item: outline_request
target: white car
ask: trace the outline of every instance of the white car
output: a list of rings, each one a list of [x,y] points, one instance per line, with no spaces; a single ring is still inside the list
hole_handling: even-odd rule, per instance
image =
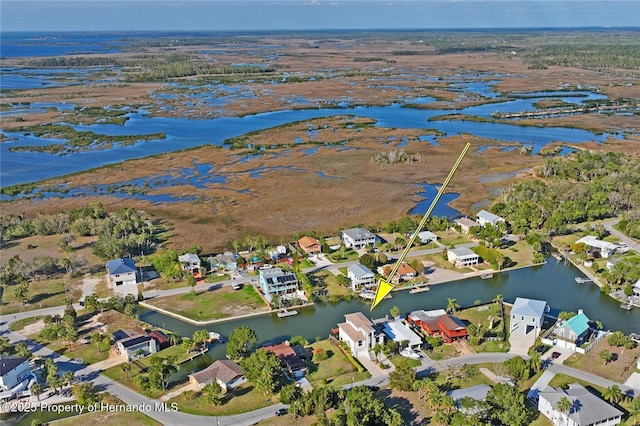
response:
[[[420,354],[413,350],[408,348],[404,348],[400,353],[401,356],[406,357],[412,359],[420,359]]]

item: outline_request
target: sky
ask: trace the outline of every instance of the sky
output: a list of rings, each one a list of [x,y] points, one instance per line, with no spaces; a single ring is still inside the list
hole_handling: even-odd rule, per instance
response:
[[[540,27],[627,26],[640,27],[640,1],[614,0],[603,1],[591,0],[345,0],[235,0],[231,1],[215,0],[48,0],[44,1],[22,0],[0,0],[0,31],[123,31],[180,30],[201,31],[306,30],[337,29],[436,29],[459,28],[509,28]]]

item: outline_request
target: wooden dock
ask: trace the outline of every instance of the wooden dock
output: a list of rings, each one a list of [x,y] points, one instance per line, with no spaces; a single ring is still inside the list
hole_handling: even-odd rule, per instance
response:
[[[593,280],[589,278],[577,277],[575,279],[576,283],[581,284],[588,282],[594,281]]]
[[[409,292],[411,294],[419,293],[429,291],[431,286],[425,285],[422,286],[417,286],[413,288],[410,289]]]

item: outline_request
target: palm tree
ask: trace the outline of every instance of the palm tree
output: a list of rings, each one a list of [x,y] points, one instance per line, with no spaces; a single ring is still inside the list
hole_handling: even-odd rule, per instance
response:
[[[38,403],[39,401],[39,396],[42,392],[43,390],[42,386],[38,383],[33,384],[30,389],[31,395],[35,395],[37,398]]]
[[[171,345],[175,346],[176,345],[180,344],[180,343],[182,339],[179,333],[180,332],[174,331],[173,332],[169,334],[168,339]]]
[[[568,414],[568,413],[571,408],[572,404],[570,400],[566,397],[562,397],[556,404],[556,408],[563,413]]]
[[[373,347],[373,351],[376,356],[376,362],[379,362],[379,355],[382,351],[382,345],[379,343],[378,343]]]
[[[612,385],[612,386],[604,390],[602,394],[603,398],[610,402],[615,403],[621,402],[624,397],[624,395],[618,385]]]
[[[73,382],[74,376],[74,375],[73,371],[67,371],[63,374],[62,378],[65,384],[70,387]]]
[[[542,358],[540,353],[536,351],[534,351],[531,356],[530,358],[530,362],[533,369],[536,373],[540,371],[542,364]]]
[[[457,308],[460,308],[460,306],[455,298],[447,298],[448,302],[446,310],[451,313],[456,311]]]
[[[130,378],[131,364],[127,363],[121,364],[121,366],[122,371],[125,373],[125,374],[128,379]]]
[[[600,359],[602,359],[604,364],[605,365],[611,361],[612,359],[612,354],[607,350],[605,349],[601,351],[600,350],[599,355]]]

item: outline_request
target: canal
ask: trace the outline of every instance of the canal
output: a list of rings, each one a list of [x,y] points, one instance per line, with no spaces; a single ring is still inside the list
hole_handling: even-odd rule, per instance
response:
[[[640,309],[636,308],[631,311],[624,311],[615,300],[600,293],[599,288],[593,283],[576,284],[575,278],[585,276],[571,264],[556,263],[556,259],[549,257],[546,264],[497,274],[491,279],[485,280],[475,278],[434,285],[429,292],[411,294],[407,291],[393,292],[393,298],[382,301],[375,310],[370,312],[370,304],[360,300],[320,305],[298,310],[300,315],[279,319],[275,314],[216,324],[206,327],[227,336],[236,326],[245,325],[256,331],[260,343],[280,341],[296,335],[301,335],[311,342],[318,336],[325,338],[338,323],[344,321],[344,314],[360,311],[370,318],[384,317],[393,306],[398,306],[403,314],[418,309],[446,308],[448,298],[455,298],[461,306],[472,305],[476,300],[487,301],[501,294],[506,302],[512,302],[518,297],[546,300],[553,311],[576,311],[581,308],[590,319],[601,321],[606,329],[640,333]],[[191,336],[195,330],[201,328],[151,310],[141,309],[140,319],[153,325],[177,332],[182,336]],[[215,359],[224,358],[226,345],[213,344],[209,354]]]

